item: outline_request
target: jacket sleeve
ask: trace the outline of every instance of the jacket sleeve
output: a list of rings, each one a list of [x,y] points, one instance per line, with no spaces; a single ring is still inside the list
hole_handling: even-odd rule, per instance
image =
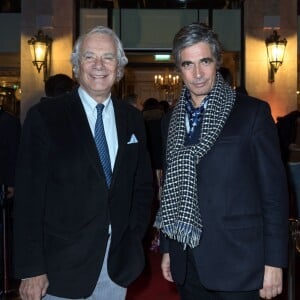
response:
[[[137,226],[137,230],[138,234],[142,237],[144,236],[149,225],[151,206],[153,198],[153,180],[152,171],[149,154],[147,149],[146,142],[146,135],[145,131],[144,122],[141,114],[138,114],[138,120],[139,136],[140,140],[139,143],[139,147],[138,162],[134,181],[133,200],[135,210],[136,214],[135,215]]]
[[[168,114],[163,117],[161,125],[162,137],[162,162],[163,170],[162,175],[163,177],[162,182],[162,186],[164,181],[164,176],[166,168],[166,163],[167,165],[166,158],[166,151],[167,141],[168,129],[171,116],[171,110]],[[161,232],[160,233],[160,252],[163,253],[168,253],[169,251],[169,238],[166,236]]]
[[[276,127],[272,118],[269,105],[265,103],[258,108],[256,119],[253,130],[253,148],[252,148],[254,160],[256,161],[258,182],[260,182],[261,197],[262,201],[264,232],[264,243],[265,265],[280,267],[286,267],[288,260],[288,198],[288,193],[285,169],[281,159],[280,149]]]
[[[40,115],[36,109],[31,109],[28,113],[25,121],[23,127],[20,145],[20,149],[17,161],[16,174],[16,191],[14,203],[14,270],[16,278],[25,278],[40,275],[46,273],[46,270],[43,253],[43,219],[45,203],[45,195],[47,172],[47,156],[49,145],[48,146],[47,134],[44,124]]]

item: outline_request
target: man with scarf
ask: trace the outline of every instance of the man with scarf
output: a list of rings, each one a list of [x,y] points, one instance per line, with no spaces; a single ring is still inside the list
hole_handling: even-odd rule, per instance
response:
[[[243,94],[236,93],[224,80],[218,71],[221,64],[221,48],[215,33],[204,24],[191,24],[181,29],[175,36],[173,43],[173,52],[175,63],[184,83],[179,101],[165,119],[162,128],[164,139],[164,182],[160,209],[157,215],[156,225],[161,231],[162,272],[165,279],[175,282],[182,300],[237,300],[271,299],[282,292],[282,269],[287,266],[288,234],[288,197],[285,173],[281,160],[276,128],[272,118],[269,105],[265,102]]]

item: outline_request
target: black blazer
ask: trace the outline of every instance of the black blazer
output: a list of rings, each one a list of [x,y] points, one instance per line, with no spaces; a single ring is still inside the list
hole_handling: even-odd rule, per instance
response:
[[[30,109],[24,122],[17,167],[15,210],[14,218],[15,246],[14,252],[15,274],[16,278],[25,278],[47,273],[49,280],[48,294],[69,298],[86,298],[93,292],[101,269],[108,237],[109,221],[112,227],[112,238],[108,261],[108,271],[113,281],[122,286],[128,286],[141,272],[144,266],[144,257],[142,240],[148,224],[152,195],[152,179],[150,161],[146,148],[144,125],[141,113],[129,105],[113,98],[119,146],[112,177],[111,190],[107,189],[104,174],[92,134],[77,89],[69,94],[37,104]],[[132,134],[136,136],[138,142],[128,144]]]
[[[279,267],[286,267],[288,256],[288,196],[285,172],[281,159],[276,128],[270,113],[270,109],[267,103],[251,97],[238,94],[234,107],[218,139],[212,148],[197,166],[197,178],[199,205],[203,223],[203,231],[199,246],[192,250],[201,283],[208,289],[220,291],[247,291],[260,289],[263,283],[264,265]],[[186,255],[182,245],[162,236],[161,251],[170,253],[172,275],[174,280],[182,284],[185,277]],[[167,135],[168,120],[165,121],[163,137]]]

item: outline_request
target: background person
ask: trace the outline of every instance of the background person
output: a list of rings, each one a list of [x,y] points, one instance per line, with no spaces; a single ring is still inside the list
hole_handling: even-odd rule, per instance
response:
[[[293,213],[295,217],[299,220],[300,218],[300,117],[298,117],[295,121],[295,138],[292,143],[289,144],[289,155],[287,165],[288,176],[290,184],[291,192],[295,204],[294,206],[295,210]]]
[[[1,104],[0,106],[0,186],[4,185],[7,189],[7,193],[6,197],[10,199],[14,197],[15,175],[15,171],[16,161],[21,130],[21,126],[19,118],[4,110]]]
[[[138,100],[138,95],[133,93],[132,94],[128,94],[124,96],[123,100],[129,104],[133,106],[139,110],[142,110],[141,106]]]
[[[71,92],[75,86],[75,82],[72,78],[65,74],[56,74],[51,76],[46,80],[44,90],[45,88],[45,94],[46,96],[41,98],[41,101],[58,96],[65,93]]]
[[[299,220],[300,214],[300,151],[300,111],[296,110],[290,112],[284,116],[277,118],[277,122],[276,124],[278,132],[280,143],[282,159],[287,171],[289,187],[290,197],[290,208],[289,210],[291,218],[298,218]]]
[[[0,194],[0,205],[1,209],[0,226],[0,259],[1,257],[0,266],[0,290],[5,291],[8,287],[12,278],[12,268],[11,270],[12,260],[11,254],[12,248],[12,216],[14,200],[15,184],[15,173],[16,161],[21,131],[21,126],[19,118],[4,110],[3,106],[0,104]]]

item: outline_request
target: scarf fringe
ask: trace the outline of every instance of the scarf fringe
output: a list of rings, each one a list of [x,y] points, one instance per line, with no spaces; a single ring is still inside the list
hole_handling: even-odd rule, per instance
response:
[[[184,244],[184,248],[185,250],[187,245],[191,248],[195,248],[198,244],[199,245],[202,232],[202,224],[198,227],[190,224],[183,223],[179,221],[173,224],[166,225],[162,226],[162,221],[160,216],[158,216],[155,221],[154,226],[155,227],[161,230],[161,232],[167,236],[168,238],[173,239],[183,244]]]

